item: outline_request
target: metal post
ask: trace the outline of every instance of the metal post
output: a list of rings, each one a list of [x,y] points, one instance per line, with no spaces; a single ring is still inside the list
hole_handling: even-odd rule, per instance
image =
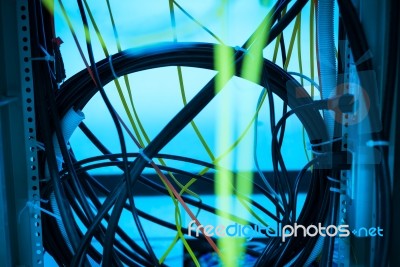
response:
[[[32,206],[40,204],[40,198],[37,169],[36,138],[33,85],[30,55],[30,37],[28,1],[24,0],[15,1],[11,0],[0,1],[0,101],[0,200],[0,258],[2,266],[43,266],[43,253],[40,211]]]

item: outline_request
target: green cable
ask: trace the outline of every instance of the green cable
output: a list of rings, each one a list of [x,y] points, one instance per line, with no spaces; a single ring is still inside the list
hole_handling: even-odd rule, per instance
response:
[[[315,77],[314,74],[315,70],[314,59],[315,61],[314,55],[315,51],[314,50],[314,41],[315,43],[314,34],[314,24],[315,10],[315,6],[313,1],[310,1],[310,29],[309,27],[310,35],[310,70],[311,74],[310,77],[313,81]],[[305,150],[306,156],[308,161],[310,160],[309,157],[308,152],[306,149],[305,139],[304,134],[304,127],[303,129],[303,143]],[[314,86],[315,85],[311,84],[311,99],[314,99]]]
[[[175,15],[174,4],[187,16],[212,36],[219,42],[223,44],[223,41],[211,31],[187,12],[187,11],[174,0],[169,0],[169,4],[170,16],[173,32],[173,36],[174,42],[177,42],[177,35],[176,28]],[[194,121],[191,121],[191,125],[211,160],[213,161],[215,158],[209,146],[205,140],[198,127]],[[177,70],[180,88],[181,95],[184,106],[187,104],[185,89],[183,79],[182,69],[181,66],[177,66]]]
[[[172,250],[180,237],[185,247],[192,259],[196,266],[200,266],[197,259],[186,240],[181,231],[181,219],[180,212],[178,204],[175,199],[175,220],[177,228],[178,233],[177,234],[160,259],[160,263],[162,263]],[[191,121],[191,125],[206,151],[212,161],[215,158],[211,150],[197,126],[194,121]],[[182,100],[184,105],[188,104],[187,103],[183,78],[181,66],[177,66],[177,70]],[[173,30],[174,40],[176,43],[177,39],[174,8],[174,3],[177,4],[173,0],[169,0],[169,5],[171,22]],[[181,187],[180,196],[183,192],[187,191],[190,186],[198,180],[193,177],[186,185]],[[186,12],[181,8],[182,12],[183,10],[186,15]],[[200,201],[202,199],[199,197]],[[196,216],[198,216],[198,212]]]
[[[205,142],[197,128],[196,124],[192,120],[192,125],[204,147],[209,155],[212,161],[216,163],[215,158],[208,146]],[[186,105],[186,98],[181,67],[178,66],[177,68],[182,98],[184,105]],[[171,0],[170,3],[170,8],[171,22],[174,29],[174,41],[177,41],[174,15],[174,11],[172,2],[176,4],[176,2]],[[258,220],[264,224],[266,224],[249,206],[244,204],[243,199],[239,198],[244,207]],[[248,128],[240,138],[232,145],[228,151],[233,150],[246,134],[249,128]],[[189,181],[188,185],[193,183],[198,180],[193,178]],[[202,176],[207,170],[207,168],[200,173]],[[210,34],[214,37],[221,42],[219,38],[217,38],[214,34]],[[177,6],[182,10],[186,14],[182,7]],[[173,244],[171,244],[170,249],[173,249]],[[249,124],[251,126],[251,125],[254,120]],[[228,153],[224,153],[225,156]],[[265,94],[263,99],[265,99]],[[262,102],[260,106],[261,108]]]
[[[284,65],[284,70],[287,70],[291,57],[293,49],[295,38],[298,32],[298,30],[300,23],[300,17],[301,16],[297,15],[295,23],[291,37],[290,44],[289,42],[289,47],[287,55],[287,57],[286,61]]]
[[[143,146],[143,142],[140,135],[131,113],[124,95],[120,84],[118,80],[119,79],[114,79],[115,84],[120,98],[126,113],[140,144]],[[88,13],[90,19],[100,43],[103,51],[105,55],[105,57],[109,57],[109,53],[104,40],[96,23],[90,8],[86,0],[84,0],[84,3]]]
[[[131,113],[121,88],[121,86],[118,80],[114,78],[114,82],[117,88],[121,101],[126,112],[128,116],[129,120],[138,139],[138,141],[143,148],[144,143],[140,135],[137,127],[134,121]],[[85,5],[89,16],[95,30],[97,36],[102,47],[104,53],[107,58],[109,53],[104,40],[96,23],[92,13],[88,4],[86,0],[83,1]],[[128,93],[130,98],[132,107],[133,109],[140,128],[147,142],[150,141],[137,115],[133,102],[129,81],[127,75],[124,75],[126,85],[128,89]],[[164,184],[169,193],[169,194],[173,201],[175,206],[175,210],[179,212],[179,208],[178,204],[169,188]],[[109,10],[110,14],[113,25],[115,31],[115,26],[111,11],[110,9]],[[118,38],[117,40],[117,44],[119,52],[121,51],[121,47]],[[180,185],[179,181],[174,177],[175,182]],[[201,198],[197,194],[193,194],[194,197]],[[164,160],[158,159],[164,165],[165,165]],[[188,245],[187,244],[186,240],[182,240],[184,244]],[[189,251],[191,251],[190,247],[185,248]],[[182,227],[177,225],[177,229]],[[107,0],[108,7],[110,8],[108,1]]]
[[[191,121],[191,125],[200,141],[202,144],[208,155],[212,161],[216,158],[215,157],[212,152],[209,146],[205,140],[199,129],[194,121]],[[183,81],[183,79],[182,70],[180,66],[177,66],[178,77],[179,79],[180,90],[182,98],[183,104],[186,105],[187,103],[184,84]]]
[[[183,243],[183,244],[191,257],[196,266],[200,266],[196,257],[191,249],[190,245],[187,242],[181,230],[181,226],[182,224],[180,212],[179,207],[177,201],[173,197],[173,199],[175,203],[175,220],[177,228],[177,233],[173,240],[164,253],[160,258],[160,263],[163,263],[166,258],[172,250],[180,238]],[[192,178],[181,190],[179,193],[180,195],[190,187],[196,180],[197,179]],[[197,212],[196,216],[197,218],[198,214]]]
[[[270,225],[261,218],[257,214],[249,205],[250,204],[248,204],[240,197],[238,197],[238,199],[240,202],[255,219],[265,226],[269,226]]]
[[[126,111],[131,124],[138,139],[138,141],[142,147],[145,147],[145,143],[143,141],[136,125],[131,114],[124,96],[120,85],[118,80],[114,80],[119,94],[124,107]],[[141,132],[147,143],[150,143],[150,139],[147,134],[143,126],[136,110],[131,92],[131,89],[128,77],[127,75],[124,75],[124,80],[126,85],[132,108],[133,112],[139,128]],[[121,47],[117,31],[116,30],[114,18],[112,14],[111,7],[108,0],[107,1],[107,5],[114,33],[115,38],[117,43],[117,48],[120,53],[121,51]],[[96,25],[95,29],[99,39],[103,40],[102,45],[105,44],[93,17],[90,15],[91,20],[93,25]],[[173,174],[169,172],[169,174],[172,178],[175,183],[181,188],[184,186],[175,178]],[[200,197],[192,191],[188,190],[189,194],[199,199]],[[164,166],[166,166],[165,161],[161,159],[158,159],[160,163]],[[89,7],[85,0],[84,1],[89,13],[91,14]],[[108,51],[105,55],[108,56]],[[105,47],[104,45],[103,51]]]
[[[298,16],[300,17],[299,28],[298,27],[297,40],[298,59],[299,65],[299,70],[300,74],[303,74],[302,58],[301,53],[301,11]],[[307,158],[307,162],[310,161],[310,160],[306,145],[305,128],[306,127],[302,126],[302,138],[303,146],[306,158]],[[304,86],[304,82],[302,76],[301,79],[301,85]]]
[[[132,92],[129,80],[128,75],[124,75],[124,80],[129,97],[132,108],[135,118],[142,133],[142,134],[147,142],[147,143],[151,142],[145,130],[137,113],[134,103],[133,99]],[[108,10],[111,21],[118,52],[122,51],[120,40],[116,28],[114,19],[109,1],[110,0],[106,0]],[[140,144],[144,147],[144,144],[138,133],[138,140]]]
[[[299,70],[300,74],[303,74],[303,68],[301,52],[302,52],[301,49],[301,11],[298,16],[299,18],[299,25],[297,35],[297,48],[298,56]],[[304,83],[304,82],[302,77],[301,76],[300,82],[303,87]]]
[[[173,0],[169,2],[173,2],[185,15],[199,26],[214,38],[220,43],[223,44],[225,43],[219,37],[206,27],[202,23],[197,20],[192,16],[181,6],[174,0]]]
[[[314,60],[314,52],[315,54],[314,47],[314,15],[314,11],[315,13],[313,1],[311,1],[310,4],[310,69],[311,73],[310,77],[313,81],[315,77],[314,75],[315,69]],[[314,87],[311,83],[311,97],[313,100],[314,96]]]
[[[259,105],[256,110],[256,112],[252,118],[249,123],[244,130],[237,140],[223,153],[213,161],[213,164],[215,164],[219,162],[221,160],[235,148],[241,141],[246,135],[252,126],[256,118],[257,114],[258,114],[265,99],[267,95],[265,91],[264,94],[261,100]],[[208,170],[210,168],[205,168],[202,172],[201,170],[200,175],[202,175],[205,173],[204,170]]]
[[[281,33],[277,36],[275,44],[273,57],[272,62],[275,63],[276,63],[276,61],[277,57],[280,44],[280,40],[283,33]],[[285,14],[287,9],[286,7],[282,10],[281,15],[282,18]]]

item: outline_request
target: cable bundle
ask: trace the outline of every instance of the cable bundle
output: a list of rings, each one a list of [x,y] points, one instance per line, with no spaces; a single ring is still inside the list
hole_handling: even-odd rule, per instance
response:
[[[190,163],[217,171],[219,165],[181,156],[160,154],[161,150],[210,103],[217,93],[215,82],[219,74],[205,85],[146,146],[131,133],[116,112],[103,87],[117,78],[141,71],[170,66],[215,70],[214,60],[219,49],[228,49],[234,53],[234,76],[246,78],[242,70],[247,53],[252,53],[255,42],[261,42],[262,49],[274,40],[281,44],[283,69],[267,59],[262,59],[259,85],[266,88],[260,99],[267,94],[270,106],[272,140],[271,155],[274,170],[272,187],[254,183],[255,191],[262,194],[276,207],[276,213],[265,209],[263,205],[242,194],[239,189],[229,185],[238,198],[283,225],[290,224],[315,225],[329,221],[335,209],[334,193],[330,190],[336,184],[327,178],[336,175],[335,171],[326,167],[332,156],[331,143],[319,110],[328,108],[330,99],[314,101],[299,83],[286,70],[286,55],[282,32],[308,2],[303,0],[296,1],[286,13],[289,1],[282,0],[277,2],[255,32],[241,48],[228,47],[223,44],[174,42],[139,48],[122,50],[95,63],[91,44],[90,31],[85,31],[90,65],[67,80],[59,86],[51,74],[53,67],[43,61],[35,63],[36,73],[50,73],[48,77],[43,75],[34,81],[37,85],[36,100],[40,129],[39,138],[43,139],[46,149],[42,156],[43,175],[50,180],[41,183],[41,196],[52,201],[46,206],[61,216],[62,222],[43,214],[43,230],[46,249],[60,265],[79,266],[97,263],[106,266],[160,266],[164,264],[155,254],[141,224],[142,218],[167,228],[176,230],[178,234],[187,233],[188,229],[149,214],[135,206],[133,189],[140,184],[172,197],[175,203],[186,204],[211,213],[219,214],[217,209],[185,195],[180,196],[166,176],[170,173],[180,181],[196,178],[198,182],[214,185],[213,177],[206,174],[195,174],[163,164],[163,160],[172,160]],[[103,155],[80,160],[75,158],[73,148],[69,148],[60,122],[68,113],[80,113],[96,93],[101,94],[117,130],[122,153],[111,153],[107,148],[85,124],[81,123],[79,127]],[[262,252],[248,248],[248,252],[258,258],[256,266],[282,266],[289,263],[301,266],[310,260],[310,256],[314,251],[318,238],[298,236],[283,244],[279,239],[268,238]],[[290,180],[281,151],[286,121],[292,115],[296,115],[304,127],[309,138],[319,156],[315,156],[299,173],[294,182]],[[38,43],[32,53],[39,53],[41,47],[47,47],[48,37],[55,34],[50,26],[42,21],[51,21],[51,15],[43,14],[40,2],[34,1],[33,7],[36,11],[36,31]],[[114,188],[110,190],[88,171],[111,166],[118,167],[123,173],[117,180]],[[144,245],[139,245],[118,224],[123,209],[130,211]],[[302,179],[310,167],[312,167],[307,196],[300,214],[296,219],[298,190]],[[275,124],[274,95],[284,102],[283,117]],[[127,152],[124,130],[130,135],[138,147],[139,153]],[[84,26],[89,27],[85,12],[88,3],[77,0]],[[154,169],[162,182],[153,181],[142,172],[146,169]],[[215,245],[215,238],[207,238],[204,233],[198,237],[209,243],[217,253],[221,253]],[[231,214],[227,214],[231,221],[252,225],[256,224]],[[257,38],[262,31],[269,31],[268,37],[261,40]],[[92,243],[93,238],[99,243],[103,251],[97,249]],[[56,161],[60,156],[63,160],[62,170]],[[55,142],[59,145],[60,154],[54,152]],[[104,202],[99,201],[99,192],[106,196]],[[77,218],[84,225],[84,229],[78,227]],[[153,159],[161,160],[158,165]]]

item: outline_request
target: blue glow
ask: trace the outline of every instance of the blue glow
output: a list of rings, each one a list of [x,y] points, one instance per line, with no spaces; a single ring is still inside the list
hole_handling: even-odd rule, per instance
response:
[[[133,97],[137,111],[145,129],[152,140],[162,128],[183,106],[179,88],[178,76],[175,66],[136,73],[129,76]],[[133,48],[165,42],[174,41],[169,16],[168,1],[124,1],[110,2],[123,49]],[[222,32],[218,2],[210,0],[200,1],[178,1],[184,9],[218,36],[222,38],[227,45],[241,46],[262,20],[271,6],[260,3],[263,1],[231,1],[227,12],[229,25],[226,32]],[[216,149],[216,121],[215,116],[216,106],[226,99],[232,99],[238,123],[226,131],[232,132],[235,137],[239,136],[253,116],[256,108],[257,100],[262,88],[239,78],[233,78],[226,87],[195,120],[202,134],[214,153]],[[116,153],[120,151],[119,143],[114,125],[100,97],[96,95],[84,109],[86,124],[111,151]],[[288,169],[292,170],[301,169],[306,162],[302,139],[302,127],[297,118],[290,118],[287,124],[282,150]],[[56,4],[55,18],[57,35],[65,42],[61,47],[68,78],[85,67],[66,24]],[[211,161],[190,125],[189,125],[160,152],[186,156]],[[271,140],[269,116],[269,106],[265,103],[260,112],[258,126],[258,152],[260,167],[264,170],[272,170],[270,146]],[[179,10],[175,8],[178,41],[191,41],[216,42],[216,40],[202,29]],[[116,44],[105,2],[88,1],[90,7],[111,54],[117,52]],[[183,77],[188,102],[216,72],[183,67]],[[78,160],[100,153],[78,129],[72,137],[70,141]],[[70,16],[85,54],[84,33],[76,2],[66,1],[65,5]],[[105,87],[109,97],[120,116],[128,123],[127,117],[113,83]],[[103,59],[104,55],[92,27],[90,28],[96,61]],[[288,70],[298,71],[297,51],[295,46]],[[302,31],[302,50],[308,51],[309,45],[308,31]],[[93,173],[119,173],[117,169],[109,168],[94,171]],[[138,152],[136,147],[126,134],[129,152]],[[308,25],[308,7],[302,13],[302,25]],[[264,50],[265,58],[272,58],[273,44]],[[242,143],[249,144],[253,137],[253,126]],[[276,112],[279,119],[282,109],[282,102],[276,99]],[[303,65],[307,76],[309,61],[309,57],[303,57]],[[285,39],[289,41],[293,24],[285,31]],[[239,158],[235,163],[234,170],[244,169]],[[175,163],[174,167],[184,167],[179,163]],[[239,153],[237,148],[231,153]],[[244,157],[252,157],[252,155],[240,155]],[[277,65],[281,64],[278,55]],[[122,85],[123,79],[119,78]]]

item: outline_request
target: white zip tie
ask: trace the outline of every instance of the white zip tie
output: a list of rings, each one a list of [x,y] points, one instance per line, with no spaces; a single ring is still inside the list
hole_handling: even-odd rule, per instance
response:
[[[41,150],[45,151],[45,148],[44,143],[37,141],[36,142],[36,147]]]
[[[346,191],[345,190],[341,190],[337,188],[331,187],[330,186],[330,191],[334,193],[345,194],[346,194]]]
[[[62,220],[60,216],[56,214],[41,207],[37,204],[33,202],[35,201],[27,201],[26,205],[23,208],[19,213],[18,216],[18,223],[20,222],[20,218],[22,214],[28,207],[39,210],[55,218],[56,219],[61,221]],[[41,202],[47,203],[48,201],[49,200],[44,200],[40,199],[39,201],[37,199],[35,202]]]
[[[325,152],[318,152],[311,149],[307,149],[311,151],[311,153],[313,153],[315,155],[320,156],[328,154]]]
[[[41,46],[42,47],[40,47],[43,52],[44,52],[45,56],[43,57],[41,57],[31,58],[32,61],[39,60],[50,61],[54,61],[54,57],[52,56]]]
[[[328,141],[323,142],[314,144],[312,144],[309,142],[307,142],[307,150],[311,150],[314,147],[316,147],[324,145],[330,144],[343,139],[343,137],[339,137]]]
[[[331,177],[327,176],[327,179],[333,182],[338,183],[342,183],[342,181],[335,179]]]
[[[37,209],[61,221],[62,220],[60,216],[54,213],[42,208],[38,205],[32,202],[33,201],[28,201],[27,204],[28,207],[33,207],[31,208]]]
[[[369,147],[384,146],[388,146],[391,144],[387,141],[381,140],[370,140],[368,141],[367,141],[366,145]]]

